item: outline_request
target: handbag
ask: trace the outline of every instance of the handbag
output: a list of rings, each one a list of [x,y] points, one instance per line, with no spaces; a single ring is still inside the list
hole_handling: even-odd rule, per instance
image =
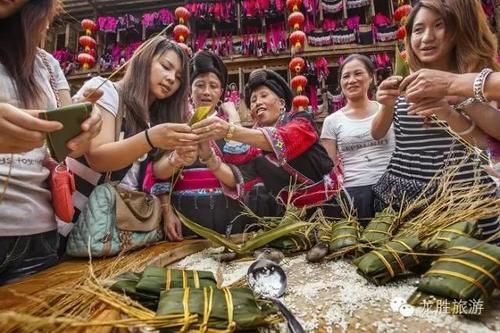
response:
[[[75,186],[74,175],[67,167],[64,162],[58,163],[52,158],[50,158],[45,161],[45,165],[50,171],[49,184],[52,197],[52,205],[56,216],[61,220],[68,223],[72,222],[75,211],[72,196],[75,191]],[[46,55],[44,52],[39,52],[43,63],[49,73],[49,79],[50,85],[56,99],[57,107],[61,107],[62,103],[58,94],[55,76],[50,65]]]
[[[154,243],[163,239],[163,233],[160,222],[161,218],[161,205],[158,198],[147,193],[127,190],[119,185],[108,182],[97,186],[91,194],[86,206],[82,212],[69,236],[66,251],[68,255],[78,257],[109,257]]]
[[[66,251],[68,255],[78,257],[105,257],[112,256],[154,243],[163,239],[163,231],[161,227],[161,204],[159,198],[148,193],[126,189],[115,182],[111,182],[111,173],[108,172],[104,183],[96,187],[89,196],[88,201],[69,236]],[[123,107],[120,106],[116,116],[115,130],[115,141],[118,141],[123,117]]]
[[[45,166],[50,170],[49,185],[52,195],[52,205],[56,216],[61,220],[68,223],[72,222],[75,211],[72,196],[75,191],[75,183],[73,174],[64,163],[58,164],[54,159],[49,159],[45,162]]]

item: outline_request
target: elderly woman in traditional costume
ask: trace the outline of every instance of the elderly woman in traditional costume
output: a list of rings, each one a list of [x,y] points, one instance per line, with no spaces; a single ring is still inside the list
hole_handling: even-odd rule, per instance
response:
[[[251,73],[245,89],[245,95],[244,102],[251,111],[256,123],[255,128],[247,128],[236,125],[221,118],[210,118],[193,125],[193,132],[199,135],[200,140],[218,140],[223,139],[241,142],[250,146],[245,153],[238,152],[232,157],[226,155],[226,160],[238,159],[238,167],[246,183],[253,182],[257,177],[261,179],[272,195],[279,197],[282,203],[291,203],[299,207],[306,207],[324,204],[330,201],[338,189],[338,182],[333,170],[333,163],[319,141],[319,136],[312,118],[308,113],[292,109],[292,94],[288,84],[280,75],[271,70],[261,69]],[[293,188],[293,195],[290,194],[289,188]],[[328,215],[334,214],[329,211]]]

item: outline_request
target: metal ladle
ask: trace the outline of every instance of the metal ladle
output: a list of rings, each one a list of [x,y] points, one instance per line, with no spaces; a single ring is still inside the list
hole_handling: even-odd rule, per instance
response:
[[[270,300],[277,306],[287,321],[288,330],[292,333],[304,333],[305,331],[294,315],[288,309],[279,299],[284,294],[287,287],[287,278],[285,272],[279,265],[272,261],[265,259],[259,259],[250,265],[247,274],[247,281],[250,287],[256,295],[257,295]]]

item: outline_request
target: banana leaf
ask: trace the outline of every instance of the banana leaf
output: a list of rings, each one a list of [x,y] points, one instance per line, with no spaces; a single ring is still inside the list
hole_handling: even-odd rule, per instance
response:
[[[202,120],[204,120],[210,113],[212,109],[210,106],[199,106],[201,107],[197,107],[196,110],[192,116],[190,120],[189,125],[191,126]]]
[[[419,284],[417,291],[428,294],[453,299],[469,300],[488,299],[496,288],[500,288],[500,247],[482,242],[476,239],[461,237],[454,240],[444,254],[435,261],[432,267],[422,278]]]
[[[268,246],[274,248],[278,249],[285,253],[293,253],[298,252],[305,251],[309,249],[314,245],[312,239],[303,234],[299,233],[294,233],[289,235],[279,238],[269,243]]]
[[[162,267],[148,266],[144,271],[136,286],[136,290],[142,292],[154,295],[159,298],[161,292],[173,288],[186,288],[190,287],[194,288],[211,287],[216,287],[217,283],[214,275],[212,272],[187,270],[178,270]]]
[[[357,272],[373,283],[378,285],[382,285],[409,272],[410,269],[420,264],[421,260],[414,252],[418,252],[420,242],[417,237],[409,237],[405,238],[395,239],[385,244],[379,248],[371,251],[364,255],[355,259],[353,263],[358,267]]]
[[[361,242],[371,244],[369,245],[376,246],[381,245],[386,242],[392,237],[393,227],[396,221],[397,217],[396,213],[391,207],[387,207],[381,212],[377,212],[374,217],[369,223],[364,230],[360,238]]]
[[[139,291],[136,288],[137,284],[141,278],[142,273],[126,272],[115,277],[105,282],[105,286],[118,293],[123,294],[134,300],[138,302],[142,305],[151,310],[156,311],[158,304],[159,299],[159,295],[154,295],[147,293]]]
[[[199,329],[203,326],[209,329],[228,330],[224,332],[230,332],[238,330],[246,330],[268,325],[266,318],[270,313],[266,313],[261,310],[257,304],[255,297],[251,290],[247,288],[227,288],[219,289],[209,287],[205,288],[170,289],[161,293],[160,300],[157,312],[157,316],[172,315],[181,315],[198,314],[198,322],[190,326],[186,325],[183,329]]]
[[[476,238],[480,236],[480,231],[478,227],[476,222],[458,222],[437,232],[434,236],[429,239],[424,241],[422,245],[423,250],[427,252],[442,252],[450,246],[451,242],[458,238],[465,237]]]
[[[176,214],[179,218],[182,224],[187,227],[200,236],[211,241],[220,246],[223,246],[240,255],[250,254],[257,249],[265,246],[275,240],[311,225],[310,223],[301,221],[295,214],[285,214],[282,220],[276,228],[260,232],[253,238],[247,241],[243,244],[236,244],[217,232],[209,228],[200,225],[184,216],[183,214],[176,210]]]
[[[334,253],[342,250],[348,248],[356,249],[360,243],[359,242],[359,225],[356,220],[350,219],[341,219],[341,220],[333,224],[332,227],[331,237],[329,241],[329,252]]]

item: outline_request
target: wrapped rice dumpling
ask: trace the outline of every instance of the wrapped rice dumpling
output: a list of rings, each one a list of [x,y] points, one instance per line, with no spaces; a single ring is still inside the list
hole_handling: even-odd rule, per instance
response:
[[[371,244],[369,245],[376,246],[381,245],[387,241],[391,238],[395,222],[396,224],[397,215],[395,211],[390,207],[388,207],[381,212],[376,213],[375,216],[369,223],[364,230],[361,237],[361,242]]]
[[[415,266],[419,265],[421,261],[419,257],[413,252],[417,252],[420,242],[417,237],[410,237],[406,238],[395,239],[385,244],[378,249],[372,251],[354,260],[354,264],[358,267],[358,273],[377,285],[382,285],[405,273]]]
[[[329,252],[334,253],[342,250],[348,248],[356,249],[359,244],[359,225],[356,220],[342,219],[332,225],[332,230],[331,237],[329,241]]]
[[[464,237],[468,238],[469,237],[475,238],[480,236],[480,231],[478,227],[476,222],[458,222],[439,231],[431,238],[423,242],[422,247],[424,251],[435,252],[442,252],[450,246],[451,242],[458,238]]]
[[[283,237],[281,237],[269,243],[267,246],[278,249],[285,253],[291,253],[305,251],[310,249],[314,244],[313,240],[303,234],[299,233],[294,233]]]
[[[130,298],[138,302],[145,307],[151,310],[156,311],[158,304],[159,299],[159,295],[154,295],[138,291],[137,292],[136,286],[142,276],[142,273],[125,272],[110,280],[106,281],[105,285],[117,293],[124,294]]]
[[[195,324],[186,324],[180,331],[195,330],[203,332],[209,329],[209,332],[232,332],[241,330],[254,329],[260,326],[267,325],[266,318],[268,314],[261,311],[257,304],[254,296],[251,290],[247,288],[228,288],[218,289],[210,287],[204,288],[196,288],[172,289],[162,292],[157,312],[157,316],[172,315],[184,315],[187,319],[190,314],[198,314],[198,322]]]
[[[433,263],[432,267],[422,278],[419,284],[417,291],[427,294],[444,297],[450,299],[469,300],[488,299],[495,288],[500,288],[500,247],[485,243],[472,238],[461,237],[454,240],[444,254]]]
[[[212,272],[185,270],[178,270],[167,268],[150,266],[145,269],[140,280],[138,282],[136,286],[136,290],[142,292],[159,296],[162,291],[174,288],[185,288],[189,287],[196,288],[217,286],[216,280]]]

